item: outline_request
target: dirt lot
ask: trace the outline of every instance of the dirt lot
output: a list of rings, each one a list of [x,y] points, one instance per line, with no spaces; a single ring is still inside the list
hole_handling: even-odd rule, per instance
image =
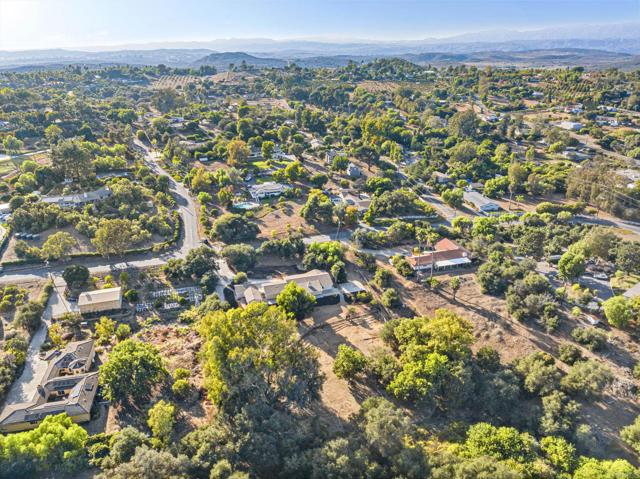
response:
[[[370,386],[359,384],[350,385],[347,381],[337,378],[332,370],[335,357],[340,344],[345,344],[360,350],[367,355],[372,354],[375,350],[384,346],[378,336],[383,324],[381,319],[375,317],[364,307],[356,306],[356,315],[351,319],[347,319],[347,306],[341,305],[317,307],[312,317],[300,323],[299,331],[306,341],[318,352],[321,369],[326,376],[321,395],[321,404],[317,408],[318,413],[332,429],[337,430],[341,429],[342,423],[359,410],[361,402],[368,397],[380,393],[372,390]]]
[[[157,399],[168,398],[179,405],[180,415],[177,421],[174,433],[175,437],[179,437],[208,422],[213,412],[213,405],[206,398],[203,386],[203,373],[197,354],[201,346],[201,341],[197,333],[189,328],[173,325],[156,325],[139,333],[139,340],[155,345],[164,359],[167,370],[171,373],[177,368],[185,368],[191,371],[191,376],[189,380],[193,387],[193,394],[188,398],[182,401],[177,401],[170,391],[170,381],[152,393],[153,398],[145,408],[150,407]],[[129,412],[111,406],[106,426],[106,432],[114,432],[130,424],[145,429],[146,412],[135,411]]]

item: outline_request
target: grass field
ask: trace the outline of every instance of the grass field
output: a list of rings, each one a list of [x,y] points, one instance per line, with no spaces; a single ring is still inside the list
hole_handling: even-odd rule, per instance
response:
[[[3,155],[0,155],[0,176],[3,176],[13,172],[17,169],[22,161],[21,159],[15,159],[11,157]]]

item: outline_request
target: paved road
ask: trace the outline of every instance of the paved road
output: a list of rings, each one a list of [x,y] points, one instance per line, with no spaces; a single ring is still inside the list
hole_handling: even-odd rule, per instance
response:
[[[584,215],[577,215],[572,221],[584,224],[588,224],[612,227],[616,227],[622,229],[630,231],[639,236],[640,236],[640,223],[622,220],[617,218],[600,218]]]

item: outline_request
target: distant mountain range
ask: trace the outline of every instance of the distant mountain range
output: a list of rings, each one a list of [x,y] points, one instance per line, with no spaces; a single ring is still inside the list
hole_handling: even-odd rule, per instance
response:
[[[542,67],[579,65],[596,68],[615,66],[623,68],[637,68],[640,51],[640,23],[616,25],[581,25],[549,28],[532,31],[519,31],[503,30],[465,34],[449,37],[407,41],[383,41],[361,40],[337,41],[250,39],[225,39],[202,42],[169,42],[105,47],[76,50],[57,49],[24,51],[0,51],[0,69],[30,69],[75,64],[100,65],[153,65],[162,64],[175,67],[196,67],[200,65],[213,65],[222,70],[232,63],[238,65],[244,60],[248,65],[259,67],[281,67],[293,61],[302,66],[340,66],[352,61],[365,61],[385,57],[398,57],[420,63],[431,63],[437,65],[466,63],[470,64],[525,65]]]
[[[219,70],[225,70],[232,64],[238,66],[244,62],[246,65],[261,68],[269,67],[280,68],[291,62],[303,67],[338,67],[346,65],[351,61],[364,62],[386,57],[401,58],[417,64],[440,66],[462,64],[482,66],[491,65],[502,67],[510,66],[523,67],[566,67],[582,65],[594,68],[604,68],[615,67],[629,69],[640,67],[640,55],[634,55],[597,50],[579,49],[550,49],[546,50],[533,50],[513,52],[489,51],[466,53],[456,53],[434,52],[415,54],[385,55],[343,55],[308,57],[287,59],[272,57],[259,57],[240,52],[213,53],[195,62],[193,66],[206,65],[214,66]]]

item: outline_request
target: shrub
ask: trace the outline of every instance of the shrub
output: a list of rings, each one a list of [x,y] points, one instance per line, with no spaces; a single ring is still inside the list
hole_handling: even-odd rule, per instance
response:
[[[180,399],[185,399],[189,394],[191,390],[191,385],[187,379],[178,379],[173,383],[172,387],[172,391],[175,396]]]
[[[134,289],[128,289],[124,294],[124,296],[125,300],[131,303],[137,301],[139,297],[138,291]]]
[[[583,345],[592,351],[598,351],[603,349],[608,341],[604,332],[593,327],[576,327],[571,334],[572,338],[577,342]]]
[[[582,354],[579,348],[574,345],[569,343],[565,343],[559,347],[559,359],[567,364],[572,365],[576,362],[582,358]]]
[[[122,323],[124,324],[119,324],[116,330],[115,334],[118,341],[121,341],[131,336],[132,331],[130,325],[126,324]]]
[[[382,304],[386,307],[392,308],[396,307],[400,305],[400,298],[398,293],[395,289],[391,288],[387,288],[381,295],[381,300]]]
[[[346,379],[350,381],[354,380],[357,376],[364,372],[368,365],[368,360],[361,351],[355,349],[341,343],[338,348],[338,352],[335,359],[333,370],[337,377],[342,379]]]

